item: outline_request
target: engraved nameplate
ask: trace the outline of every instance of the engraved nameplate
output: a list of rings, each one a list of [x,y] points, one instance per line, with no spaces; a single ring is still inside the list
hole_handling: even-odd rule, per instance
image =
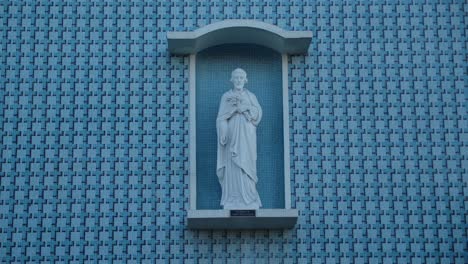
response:
[[[255,217],[256,215],[256,210],[230,210],[230,216],[233,217]]]

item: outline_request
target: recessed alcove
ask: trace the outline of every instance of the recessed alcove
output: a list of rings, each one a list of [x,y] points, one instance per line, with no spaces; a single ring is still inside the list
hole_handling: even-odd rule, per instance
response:
[[[196,161],[197,189],[196,210],[220,209],[221,189],[216,174],[216,161],[217,141],[216,126],[215,122],[219,106],[219,102],[223,93],[232,88],[232,84],[229,80],[232,70],[239,67],[247,71],[248,82],[245,88],[255,94],[263,110],[262,120],[257,128],[257,171],[259,180],[257,184],[257,189],[262,200],[264,209],[276,209],[285,208],[284,193],[283,105],[282,98],[282,67],[281,54],[271,49],[261,46],[249,44],[225,44],[205,49],[198,53],[196,59],[196,150],[197,154]]]
[[[190,207],[187,214],[187,224],[189,228],[198,229],[271,229],[292,228],[297,221],[298,211],[291,208],[289,152],[288,61],[288,54],[306,53],[312,36],[310,32],[297,32],[285,31],[273,25],[251,20],[228,20],[209,25],[192,32],[168,32],[169,50],[174,54],[188,54],[190,58],[189,114],[190,118],[189,144],[190,182]],[[216,163],[217,139],[215,122],[220,100],[223,93],[233,87],[229,80],[231,71],[236,68],[243,68],[247,73],[248,82],[246,88],[256,95],[265,115],[257,128],[257,172],[258,179],[257,187],[263,206],[252,214],[237,215],[227,210],[223,210],[220,205],[221,191],[216,174]]]

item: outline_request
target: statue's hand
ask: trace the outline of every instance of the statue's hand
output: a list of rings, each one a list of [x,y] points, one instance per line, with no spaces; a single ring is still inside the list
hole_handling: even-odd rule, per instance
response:
[[[246,111],[249,111],[250,107],[249,106],[244,104],[239,104],[237,108],[239,113],[242,113]]]
[[[238,98],[236,96],[232,96],[230,97],[229,97],[226,99],[229,104],[233,107],[237,107],[238,103]]]

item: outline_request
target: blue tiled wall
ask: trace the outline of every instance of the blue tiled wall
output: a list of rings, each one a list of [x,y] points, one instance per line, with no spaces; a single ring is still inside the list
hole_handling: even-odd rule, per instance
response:
[[[5,1],[0,6],[0,256],[1,262],[97,261],[219,263],[227,262],[278,263],[465,263],[467,256],[466,195],[468,191],[466,69],[466,1],[257,1]],[[289,70],[292,200],[300,215],[296,229],[281,231],[190,231],[185,228],[188,200],[188,58],[168,55],[166,31],[192,30],[225,19],[254,19],[277,25],[287,30],[310,30],[314,34],[307,56],[291,56]]]

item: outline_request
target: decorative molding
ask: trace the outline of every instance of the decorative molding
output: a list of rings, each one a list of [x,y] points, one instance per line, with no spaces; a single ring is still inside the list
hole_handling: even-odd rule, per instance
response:
[[[197,202],[196,199],[196,187],[197,183],[196,178],[196,54],[191,54],[189,58],[189,163],[190,169],[189,173],[190,181],[189,191],[190,195],[190,209],[195,210]]]
[[[231,216],[229,210],[188,210],[187,224],[189,229],[278,229],[293,228],[297,222],[298,214],[298,209],[260,209],[256,211],[255,216]]]
[[[289,122],[289,108],[288,69],[288,54],[282,54],[282,82],[283,104],[283,141],[284,163],[284,183],[285,205],[285,209],[291,209],[291,198],[290,169],[290,145]]]
[[[210,24],[191,32],[167,32],[169,51],[173,54],[183,55],[194,54],[209,47],[231,43],[242,43],[262,45],[283,54],[302,54],[307,53],[312,37],[312,32],[308,31],[286,31],[274,25],[254,20],[225,20],[223,21]]]

